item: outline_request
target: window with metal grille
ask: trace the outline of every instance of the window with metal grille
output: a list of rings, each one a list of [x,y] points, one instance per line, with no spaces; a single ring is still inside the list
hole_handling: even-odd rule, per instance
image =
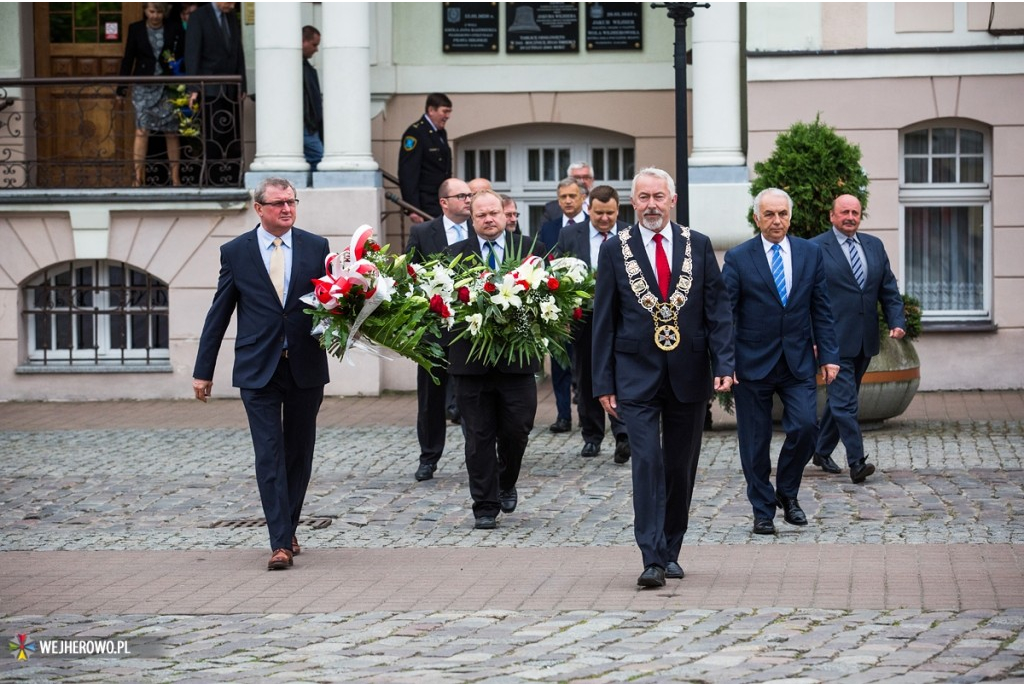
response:
[[[165,365],[169,362],[168,285],[148,273],[121,262],[98,260],[67,262],[44,269],[23,286],[24,315],[29,365],[62,366],[116,366]]]

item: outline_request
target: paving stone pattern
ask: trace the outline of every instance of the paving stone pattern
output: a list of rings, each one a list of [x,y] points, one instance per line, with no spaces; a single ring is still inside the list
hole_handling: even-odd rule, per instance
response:
[[[682,562],[688,576],[659,590],[639,591],[634,584],[641,564],[633,543],[629,469],[612,463],[610,442],[596,459],[581,459],[579,434],[550,434],[544,419],[554,411],[545,396],[521,477],[519,510],[500,517],[497,531],[473,530],[459,428],[450,427],[448,451],[434,480],[418,484],[412,477],[418,455],[409,395],[367,399],[377,413],[337,422],[326,405],[305,516],[331,519],[326,529],[300,528],[304,551],[287,572],[268,573],[265,529],[210,527],[218,522],[261,518],[248,431],[233,413],[214,425],[195,420],[191,403],[0,406],[0,631],[7,637],[125,639],[133,646],[133,657],[46,657],[0,660],[0,682],[772,682],[1024,682],[1024,438],[1021,394],[952,393],[916,400],[918,412],[865,435],[866,449],[880,470],[862,486],[808,466],[800,498],[811,525],[797,529],[777,519],[778,537],[753,536],[734,432],[727,419],[706,436]]]

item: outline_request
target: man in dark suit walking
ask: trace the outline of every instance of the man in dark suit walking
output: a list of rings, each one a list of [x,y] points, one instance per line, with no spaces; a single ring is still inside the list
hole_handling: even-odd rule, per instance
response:
[[[190,85],[190,105],[194,111],[202,95],[202,119],[201,124],[205,148],[204,184],[215,186],[236,186],[240,178],[242,160],[241,137],[241,104],[246,95],[246,70],[240,25],[234,11],[236,2],[213,2],[201,7],[190,15],[185,46],[185,73],[190,76],[222,75],[237,75],[241,77],[241,86],[218,84],[207,84],[200,95],[198,84]]]
[[[422,367],[417,367],[417,435],[420,447],[419,465],[415,475],[417,481],[431,480],[444,450],[446,439],[446,412],[456,418],[454,392],[454,384],[445,370],[435,366],[434,373],[440,382],[436,384]],[[419,262],[439,255],[450,245],[465,240],[469,233],[470,200],[472,196],[468,185],[460,179],[450,178],[442,183],[439,190],[442,215],[430,221],[414,225],[411,229],[406,249],[410,262]]]
[[[619,198],[616,189],[602,184],[591,191],[589,221],[562,228],[555,251],[558,256],[573,256],[585,262],[591,270],[596,270],[600,250],[609,237],[627,226],[618,220]],[[598,454],[604,437],[606,412],[593,392],[592,367],[593,316],[588,312],[575,326],[572,350],[572,377],[578,392],[577,408],[584,445],[581,452],[582,457],[590,458]],[[608,415],[616,445],[614,455],[614,463],[625,464],[631,455],[626,426],[617,416]],[[600,344],[610,345],[612,340],[602,340]]]
[[[433,218],[441,215],[441,208],[438,202],[440,184],[453,175],[452,153],[448,143],[446,125],[452,113],[452,101],[443,93],[431,93],[426,100],[425,113],[405,131],[402,138],[398,164],[399,184],[403,200],[421,209]],[[415,214],[409,214],[413,222],[421,222],[429,218]]]
[[[819,424],[819,433],[812,462],[831,474],[842,472],[831,456],[841,437],[845,449],[852,482],[861,483],[876,470],[874,465],[866,461],[862,436],[858,420],[858,395],[862,379],[872,358],[880,349],[876,304],[880,304],[890,329],[889,336],[896,339],[904,338],[906,325],[902,297],[881,240],[871,235],[858,233],[862,212],[860,200],[845,193],[835,199],[830,214],[833,229],[811,239],[822,251],[839,346],[840,370],[827,392],[827,404]]]
[[[539,240],[546,245],[554,247],[557,243],[561,232],[564,228],[589,224],[589,217],[583,210],[584,203],[587,198],[587,187],[572,177],[568,177],[559,182],[557,191],[559,204],[563,212],[561,216],[543,224],[538,234]],[[561,365],[552,356],[551,361],[551,373],[552,389],[555,396],[557,414],[555,422],[548,429],[554,433],[569,432],[572,428],[571,416],[572,400],[572,370]],[[566,348],[567,354],[572,358],[574,345],[570,344]]]
[[[499,512],[510,513],[516,509],[518,501],[517,484],[523,458],[535,417],[537,405],[535,373],[539,370],[538,362],[510,363],[503,361],[493,366],[469,359],[470,341],[464,338],[449,347],[449,374],[457,378],[455,389],[465,437],[465,454],[476,529],[495,529]],[[506,221],[500,195],[485,189],[472,198],[471,215],[475,235],[446,248],[447,254],[486,264],[494,253],[493,271],[497,272],[505,259],[513,255],[527,256],[528,247],[524,237],[505,231]],[[547,251],[544,245],[536,242],[530,253],[542,257]]]
[[[761,234],[726,252],[723,274],[732,304],[735,332],[736,370],[734,392],[741,462],[755,521],[754,534],[775,534],[774,519],[776,507],[783,509],[785,522],[802,527],[808,522],[797,498],[803,470],[810,460],[817,435],[816,412],[816,372],[819,366],[826,383],[831,383],[839,369],[839,357],[823,261],[819,248],[806,240],[787,236],[793,211],[791,198],[782,190],[770,188],[759,193],[753,203],[754,220]],[[778,457],[775,489],[770,482],[771,464],[772,402],[776,393],[784,405],[783,428],[787,436]]]
[[[329,378],[326,353],[311,333],[312,321],[299,298],[311,290],[310,281],[323,275],[329,249],[328,240],[294,227],[297,205],[294,188],[286,179],[266,178],[256,187],[254,208],[260,218],[260,225],[221,246],[221,271],[214,297],[203,328],[193,376],[194,397],[205,403],[210,395],[218,351],[233,314],[237,309],[233,386],[238,387],[247,413],[254,449],[257,481],[273,552],[267,566],[271,570],[288,568],[300,548],[295,534],[311,472],[316,433],[316,419]]]
[[[726,391],[731,387],[733,370],[732,327],[727,297],[711,242],[706,236],[670,221],[670,212],[677,200],[674,181],[663,169],[645,168],[633,178],[631,197],[639,222],[608,239],[599,254],[593,318],[593,391],[609,415],[621,417],[627,428],[631,447],[635,538],[642,553],[644,568],[636,583],[642,587],[661,587],[667,578],[681,578],[685,575],[679,561],[697,469],[706,404],[713,391]]]

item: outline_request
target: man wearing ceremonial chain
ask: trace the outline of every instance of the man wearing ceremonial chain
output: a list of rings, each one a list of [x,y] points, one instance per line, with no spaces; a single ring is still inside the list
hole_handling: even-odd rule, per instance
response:
[[[670,212],[677,200],[674,181],[665,171],[651,167],[640,170],[632,181],[631,200],[639,221],[606,241],[599,254],[593,323],[593,388],[606,412],[625,421],[631,446],[635,538],[642,554],[644,569],[636,583],[642,587],[661,587],[667,578],[681,578],[685,575],[679,560],[696,475],[707,403],[714,391],[729,391],[734,367],[732,318],[727,294],[711,242],[705,235],[670,221]]]

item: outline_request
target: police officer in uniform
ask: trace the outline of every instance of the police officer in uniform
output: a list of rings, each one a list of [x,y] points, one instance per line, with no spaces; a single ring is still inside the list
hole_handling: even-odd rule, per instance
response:
[[[452,157],[445,129],[446,124],[451,115],[452,102],[445,94],[433,93],[427,97],[425,114],[405,131],[401,143],[398,167],[399,183],[403,200],[423,210],[436,218],[442,214],[438,196],[439,187],[444,180],[453,176]],[[410,218],[415,222],[426,221],[429,217],[411,214]]]

